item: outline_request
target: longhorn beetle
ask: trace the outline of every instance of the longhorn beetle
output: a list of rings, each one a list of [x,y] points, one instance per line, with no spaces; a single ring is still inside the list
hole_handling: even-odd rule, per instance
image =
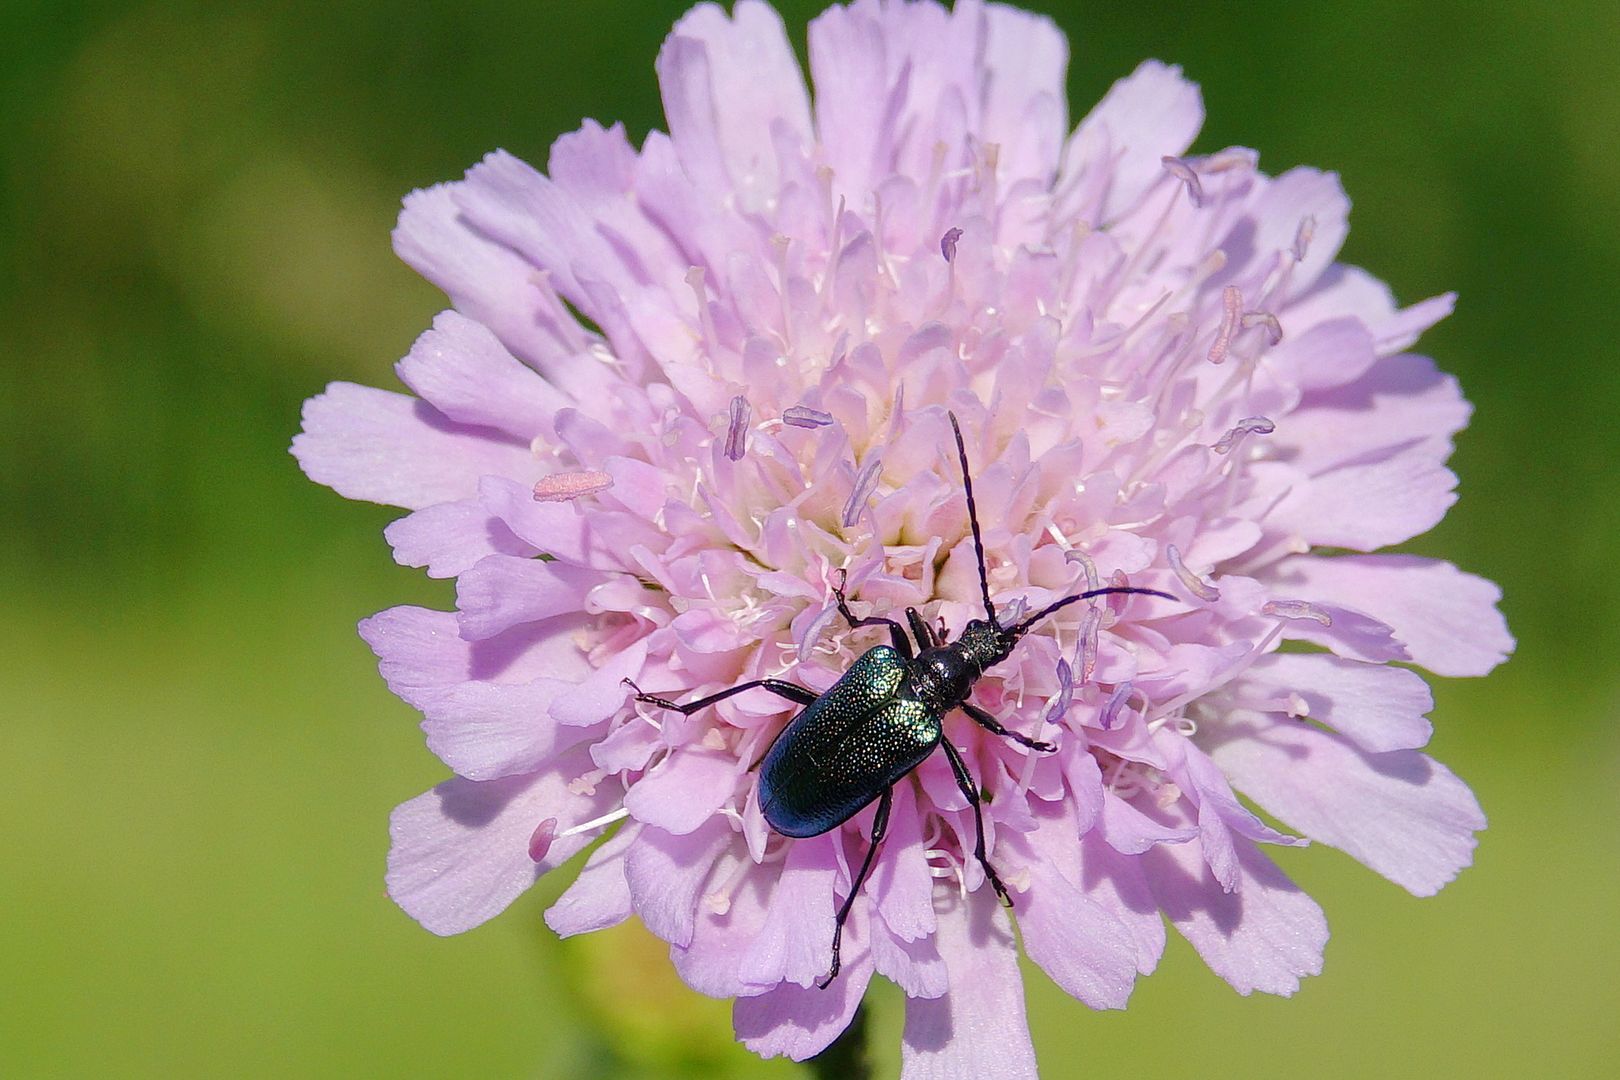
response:
[[[1056,746],[1009,730],[988,712],[968,700],[975,682],[990,668],[1009,657],[1017,641],[1042,619],[1069,605],[1103,595],[1140,594],[1175,600],[1169,593],[1124,586],[1098,588],[1065,597],[1008,627],[1000,622],[990,596],[984,549],[963,437],[955,414],[950,412],[976,554],[985,618],[971,620],[957,640],[949,643],[910,606],[904,611],[915,647],[901,623],[881,616],[856,617],[846,602],[844,570],[839,570],[833,591],[839,612],[851,627],[887,626],[893,644],[871,647],[823,694],[780,679],[756,679],[682,705],[642,691],[627,679],[636,700],[687,715],[753,688],[766,690],[804,707],[773,742],[760,764],[759,787],[763,816],[773,829],[790,838],[806,838],[832,831],[877,799],[870,844],[860,868],[836,916],[831,969],[819,986],[826,988],[839,973],[841,934],[888,826],[894,785],[937,749],[944,749],[958,786],[973,811],[976,832],[975,857],[1001,901],[1011,906],[1010,894],[986,857],[983,819],[978,788],[959,749],[943,736],[942,717],[958,707],[986,730],[1038,752],[1053,752]]]

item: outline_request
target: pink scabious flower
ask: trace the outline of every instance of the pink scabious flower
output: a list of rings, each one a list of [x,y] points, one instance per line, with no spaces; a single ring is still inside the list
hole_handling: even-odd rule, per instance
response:
[[[1493,584],[1437,560],[1371,553],[1429,530],[1456,498],[1445,460],[1470,411],[1455,382],[1406,348],[1453,307],[1450,294],[1400,309],[1380,280],[1337,261],[1349,205],[1335,176],[1302,167],[1270,178],[1247,148],[1186,156],[1203,118],[1199,92],[1175,67],[1145,62],[1069,132],[1064,97],[1066,42],[1050,21],[1001,5],[861,1],[823,13],[809,28],[810,94],[777,14],[743,0],[730,13],[705,3],[680,20],[656,62],[670,130],[632,147],[621,128],[589,124],[555,142],[546,173],[498,151],[454,182],[406,198],[395,249],[453,302],[397,366],[410,395],[337,382],[307,404],[293,451],[309,476],[344,495],[410,510],[385,531],[399,562],[457,582],[455,612],[395,607],[360,624],[391,689],[421,712],[428,745],[456,775],[394,811],[387,881],[391,897],[433,933],[454,934],[489,920],[544,874],[601,840],[545,920],[566,936],[640,917],[696,991],[733,1000],[737,1035],[761,1055],[813,1056],[845,1028],[874,974],[904,989],[906,1076],[1034,1075],[1011,919],[1035,964],[1088,1006],[1118,1009],[1163,952],[1166,920],[1238,991],[1288,994],[1320,968],[1327,929],[1322,912],[1262,850],[1314,840],[1337,847],[1418,896],[1434,893],[1467,864],[1485,819],[1466,785],[1425,754],[1431,693],[1408,663],[1448,677],[1484,675],[1512,649]],[[825,989],[836,915],[866,852],[873,807],[820,837],[786,839],[761,816],[756,765],[800,707],[756,689],[687,716],[635,701],[629,687],[687,702],[748,680],[774,677],[822,692],[886,632],[846,626],[832,592],[844,572],[856,613],[899,618],[907,606],[956,635],[983,607],[948,409],[963,421],[996,604],[1030,610],[1093,586],[1129,583],[1182,598],[1104,597],[1054,614],[976,684],[973,700],[1011,729],[1056,745],[1042,755],[950,714],[944,726],[984,793],[988,855],[1012,894],[1010,919],[975,859],[972,812],[938,753],[896,784],[888,833],[843,934],[843,972]]]

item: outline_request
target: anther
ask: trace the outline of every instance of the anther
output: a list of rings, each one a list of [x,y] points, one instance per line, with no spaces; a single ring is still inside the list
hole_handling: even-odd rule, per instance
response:
[[[1303,600],[1270,600],[1262,605],[1261,612],[1266,615],[1289,620],[1308,619],[1315,621],[1325,627],[1332,626],[1332,618],[1330,614],[1317,606]]]
[[[1243,418],[1231,429],[1224,434],[1212,447],[1213,452],[1224,455],[1229,452],[1248,434],[1268,435],[1275,431],[1275,424],[1268,418],[1262,416]]]
[[[1185,160],[1172,156],[1164,156],[1160,160],[1167,171],[1186,186],[1192,206],[1200,209],[1205,203],[1201,182],[1196,173]]]
[[[1220,592],[1217,588],[1207,583],[1204,579],[1187,568],[1176,545],[1172,544],[1166,546],[1166,555],[1172,569],[1186,588],[1199,599],[1208,602],[1214,602],[1220,600]]]
[[[1101,720],[1101,725],[1104,730],[1112,730],[1118,719],[1120,711],[1134,692],[1133,684],[1128,680],[1116,686],[1104,709]]]
[[[1276,316],[1268,312],[1260,311],[1246,312],[1242,317],[1241,324],[1245,329],[1257,326],[1264,327],[1271,345],[1276,345],[1282,340],[1283,334],[1281,326]]]
[[[852,527],[859,518],[874,490],[878,481],[882,462],[880,454],[873,454],[858,475],[852,493],[843,510],[841,521],[844,528]]]
[[[744,455],[746,447],[746,430],[751,414],[751,408],[744,396],[738,395],[731,400],[730,407],[729,426],[725,446],[725,455],[732,461],[739,461]]]
[[[1094,605],[1088,612],[1081,629],[1081,682],[1089,682],[1095,670],[1098,654],[1102,608]]]
[[[954,262],[958,242],[964,231],[958,227],[952,227],[945,232],[941,238],[940,243],[941,254],[948,263]]]
[[[614,481],[610,475],[602,471],[588,470],[550,474],[538,481],[533,488],[533,499],[538,502],[551,502],[568,501],[600,492],[612,488]]]
[[[1308,214],[1300,221],[1292,247],[1292,252],[1296,262],[1303,262],[1314,234],[1315,222],[1314,216]]]
[[[1071,549],[1065,553],[1065,561],[1079,563],[1085,572],[1086,580],[1086,588],[1082,591],[1093,591],[1099,587],[1099,579],[1094,561],[1084,552],[1078,549]]]
[[[835,420],[830,413],[800,405],[795,405],[784,411],[782,415],[783,423],[790,426],[809,429],[815,429],[831,425]]]
[[[556,836],[558,821],[555,817],[548,817],[538,824],[531,835],[528,846],[528,854],[533,862],[540,863],[544,860]]]
[[[1072,701],[1073,683],[1073,670],[1066,660],[1060,657],[1056,669],[1059,685],[1058,693],[1053,698],[1045,719],[1047,723],[1057,724],[1066,713]]]
[[[1241,294],[1235,286],[1226,286],[1223,291],[1223,300],[1224,312],[1220,329],[1208,353],[1209,363],[1220,365],[1226,360],[1232,337],[1238,328],[1241,314]]]

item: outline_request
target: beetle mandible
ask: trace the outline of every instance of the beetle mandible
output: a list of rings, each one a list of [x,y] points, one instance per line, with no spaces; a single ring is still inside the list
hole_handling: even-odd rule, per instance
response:
[[[1071,604],[1103,595],[1140,594],[1175,600],[1175,596],[1155,590],[1125,586],[1101,587],[1065,597],[1007,627],[1000,622],[990,596],[984,547],[975,504],[965,443],[955,413],[949,413],[959,458],[986,617],[970,620],[960,636],[950,644],[912,606],[905,610],[908,628],[885,616],[856,617],[847,604],[844,570],[839,570],[833,591],[839,612],[851,627],[887,626],[892,644],[874,646],[859,657],[823,694],[781,679],[756,679],[684,704],[643,692],[627,679],[636,700],[687,715],[753,688],[766,690],[804,707],[779,734],[760,763],[759,791],[763,817],[776,832],[791,838],[813,837],[834,830],[877,799],[869,847],[857,874],[836,915],[831,968],[820,986],[825,989],[839,973],[841,934],[887,830],[895,785],[937,749],[945,751],[957,785],[973,811],[976,835],[974,855],[1001,901],[1011,907],[1011,896],[986,856],[984,824],[978,789],[960,750],[944,737],[942,720],[957,708],[987,730],[1037,752],[1053,752],[1055,745],[1011,731],[969,699],[974,685],[988,669],[1009,657],[1017,641],[1040,621]]]

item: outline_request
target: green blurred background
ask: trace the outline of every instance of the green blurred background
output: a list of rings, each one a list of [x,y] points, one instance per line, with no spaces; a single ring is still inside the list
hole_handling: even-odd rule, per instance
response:
[[[6,1075],[791,1076],[731,1044],[728,1007],[679,989],[658,946],[637,926],[558,944],[538,917],[565,881],[548,881],[494,923],[454,940],[435,939],[383,896],[387,811],[445,773],[422,747],[412,711],[385,692],[353,624],[400,601],[449,606],[451,587],[394,566],[379,534],[392,511],[348,502],[304,480],[286,451],[301,401],[333,378],[393,386],[391,367],[443,301],[391,255],[388,234],[403,193],[459,174],[497,145],[543,164],[550,141],[589,115],[642,133],[661,124],[651,60],[682,3],[341,4],[69,4],[8,0],[0,14],[0,695],[0,1073]],[[1284,867],[1325,904],[1335,929],[1325,972],[1292,1000],[1237,998],[1177,940],[1125,1013],[1091,1014],[1029,969],[1030,1018],[1046,1076],[1599,1076],[1619,1059],[1617,619],[1620,194],[1620,98],[1613,79],[1620,5],[1594,0],[1555,6],[1251,3],[1156,11],[1153,5],[1042,2],[1071,36],[1075,116],[1145,56],[1178,62],[1203,86],[1210,118],[1198,148],[1255,145],[1272,172],[1303,162],[1339,169],[1357,206],[1345,255],[1389,280],[1405,302],[1457,288],[1459,311],[1423,342],[1479,407],[1455,457],[1463,499],[1442,526],[1413,546],[1503,582],[1519,655],[1490,680],[1438,685],[1436,753],[1473,784],[1492,819],[1473,868],[1434,900],[1416,900],[1327,848],[1284,854]],[[874,1007],[880,1061],[897,1062],[900,1000],[878,992]],[[785,3],[787,23],[800,28],[818,4]]]

